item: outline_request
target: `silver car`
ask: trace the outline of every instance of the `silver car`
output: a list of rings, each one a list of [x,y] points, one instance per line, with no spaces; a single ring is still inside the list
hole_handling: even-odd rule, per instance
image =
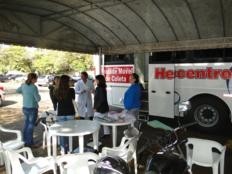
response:
[[[45,75],[43,76],[39,76],[37,80],[37,85],[40,86],[45,86],[45,87],[49,86],[49,85],[52,81],[53,80],[53,76],[49,75]]]
[[[4,105],[3,104],[4,99],[5,101],[5,94],[4,89],[1,85],[0,88],[0,106]]]

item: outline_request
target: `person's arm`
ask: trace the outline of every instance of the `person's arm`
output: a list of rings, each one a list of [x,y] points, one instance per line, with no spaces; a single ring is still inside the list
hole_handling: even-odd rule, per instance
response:
[[[39,102],[41,100],[41,96],[39,94],[38,89],[35,85],[34,97],[37,102]]]
[[[133,86],[130,86],[126,92],[124,96],[124,105],[125,109],[132,109],[134,100],[134,95],[136,95],[136,92]]]
[[[71,97],[74,101],[75,99],[75,90],[72,88],[70,88]]]
[[[91,84],[90,89],[93,94],[95,93],[94,83],[92,79],[91,82]]]
[[[54,110],[57,110],[58,100],[55,94],[54,93],[53,98]]]
[[[94,101],[94,108],[97,112],[101,106],[104,102],[104,97],[103,90],[105,89],[100,88],[96,88],[95,92]]]
[[[17,94],[18,93],[22,93],[22,85],[16,89]]]
[[[77,94],[81,94],[86,91],[81,88],[81,83],[78,81],[75,85],[75,93]]]

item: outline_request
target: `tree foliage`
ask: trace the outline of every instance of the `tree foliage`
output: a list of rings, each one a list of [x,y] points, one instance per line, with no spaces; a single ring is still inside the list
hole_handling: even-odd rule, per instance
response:
[[[75,72],[86,71],[91,69],[93,65],[92,59],[92,55],[74,53],[72,52],[67,52],[57,51],[42,49],[30,49],[26,47],[15,46],[11,46],[3,47],[0,46],[0,72],[5,73],[10,70],[18,70],[24,72],[36,72],[40,74],[58,74]]]

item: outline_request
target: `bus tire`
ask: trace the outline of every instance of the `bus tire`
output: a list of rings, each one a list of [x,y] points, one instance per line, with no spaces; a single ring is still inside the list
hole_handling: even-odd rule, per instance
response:
[[[229,113],[228,109],[224,103],[215,97],[207,96],[202,97],[196,98],[191,101],[191,108],[188,113],[188,119],[191,123],[195,121],[199,124],[196,125],[197,129],[200,129],[201,131],[208,132],[216,132],[220,130],[225,129],[227,124],[230,122],[229,119]]]

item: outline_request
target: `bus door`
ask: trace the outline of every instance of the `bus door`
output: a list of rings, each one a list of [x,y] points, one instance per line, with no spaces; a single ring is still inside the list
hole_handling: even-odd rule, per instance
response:
[[[149,98],[149,115],[159,116],[164,117],[170,118],[174,118],[174,79],[175,81],[174,74],[174,64],[149,64],[149,88],[148,86],[149,94],[148,92]]]

